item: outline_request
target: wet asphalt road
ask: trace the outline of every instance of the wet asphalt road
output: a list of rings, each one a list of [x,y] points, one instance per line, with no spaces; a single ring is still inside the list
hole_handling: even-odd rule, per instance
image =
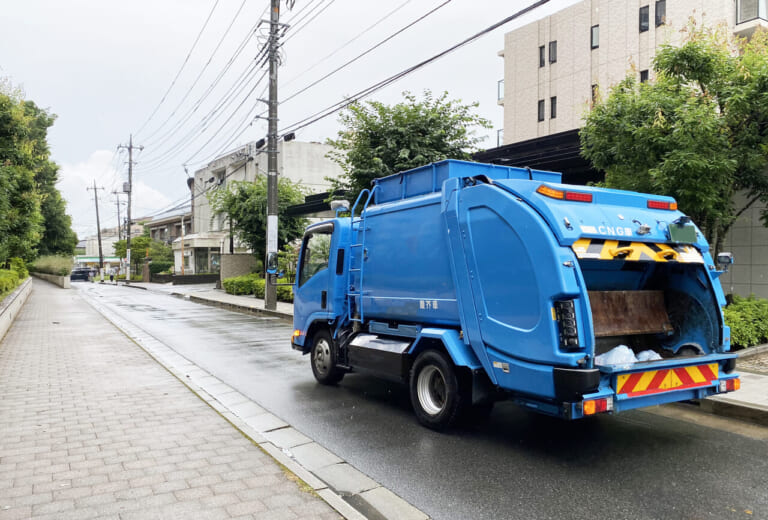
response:
[[[435,519],[673,519],[768,518],[768,435],[761,440],[644,411],[569,423],[529,413],[509,403],[498,404],[488,422],[439,434],[421,427],[413,417],[406,387],[361,375],[347,375],[338,387],[325,387],[314,383],[308,357],[290,349],[291,324],[281,320],[248,316],[193,303],[165,295],[123,287],[77,284],[77,290],[84,290],[190,360],[249,397]]]

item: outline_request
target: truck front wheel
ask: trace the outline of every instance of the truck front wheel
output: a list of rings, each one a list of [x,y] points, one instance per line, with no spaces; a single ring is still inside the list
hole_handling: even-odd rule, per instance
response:
[[[313,337],[311,353],[311,363],[313,374],[318,382],[325,385],[330,385],[340,382],[344,376],[344,372],[337,367],[336,363],[337,357],[335,344],[327,330],[319,330]]]
[[[419,355],[413,365],[410,376],[410,397],[417,418],[422,425],[434,430],[442,430],[448,427],[457,419],[465,405],[465,400],[461,392],[455,368],[450,358],[441,352],[434,350],[428,350]]]

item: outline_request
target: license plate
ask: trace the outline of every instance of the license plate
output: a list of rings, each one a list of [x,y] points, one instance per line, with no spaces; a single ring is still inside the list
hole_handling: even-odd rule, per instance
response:
[[[617,376],[617,394],[624,394],[628,397],[633,397],[669,391],[708,386],[718,379],[718,363],[702,365],[623,374]]]

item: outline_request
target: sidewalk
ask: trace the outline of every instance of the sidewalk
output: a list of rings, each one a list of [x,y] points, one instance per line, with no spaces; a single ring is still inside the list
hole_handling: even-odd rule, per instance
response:
[[[0,346],[0,520],[28,518],[63,519],[109,518],[114,519],[190,518],[335,519],[342,517],[292,474],[284,470],[271,458],[82,300],[78,294],[35,280],[32,294]]]

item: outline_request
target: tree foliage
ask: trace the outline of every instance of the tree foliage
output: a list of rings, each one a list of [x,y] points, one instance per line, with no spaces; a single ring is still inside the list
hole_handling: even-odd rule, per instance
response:
[[[765,172],[768,161],[768,33],[757,31],[750,41],[733,39],[724,28],[702,30],[690,25],[687,39],[681,47],[662,46],[654,59],[655,82],[638,83],[631,75],[611,89],[606,98],[595,103],[581,132],[582,153],[596,168],[605,172],[605,184],[609,187],[668,195],[676,198],[682,211],[688,213],[704,230],[709,241],[719,249],[723,238],[736,218],[757,200],[768,202],[768,179]],[[739,208],[734,206],[734,196],[739,190],[747,193],[747,203]],[[768,224],[768,213],[763,212],[763,220]]]
[[[153,240],[147,232],[144,235],[131,238],[131,262],[134,271],[137,271],[148,255],[154,261],[166,262],[174,260],[172,247],[167,245],[161,241]],[[127,241],[124,239],[115,242],[113,246],[114,254],[120,258],[126,258],[127,252]]]
[[[24,100],[20,91],[12,89],[7,82],[0,82],[0,263],[6,263],[8,258],[16,256],[29,260],[33,259],[39,251],[45,254],[72,254],[77,241],[75,234],[71,229],[71,219],[65,212],[65,204],[56,186],[58,178],[58,166],[51,161],[47,140],[47,131],[56,118],[47,111],[38,107],[33,101]]]
[[[407,91],[403,93],[404,101],[391,106],[375,101],[351,104],[340,114],[340,122],[345,128],[338,133],[338,138],[327,140],[335,149],[329,156],[342,167],[344,174],[340,179],[332,179],[336,189],[351,190],[354,196],[364,189],[369,188],[373,179],[445,159],[468,159],[482,139],[474,135],[474,128],[491,128],[489,121],[473,113],[478,103],[464,104],[459,100],[449,100],[447,91],[437,97],[427,90],[422,101]]]
[[[259,176],[254,182],[242,181],[230,182],[226,189],[213,190],[208,196],[213,212],[213,216],[226,215],[232,222],[235,235],[252,250],[257,259],[264,259],[266,254],[267,198],[267,176]],[[287,215],[286,211],[289,206],[304,203],[305,188],[281,176],[278,181],[278,249],[282,249],[288,243],[301,236],[307,223],[306,219],[300,217]]]

